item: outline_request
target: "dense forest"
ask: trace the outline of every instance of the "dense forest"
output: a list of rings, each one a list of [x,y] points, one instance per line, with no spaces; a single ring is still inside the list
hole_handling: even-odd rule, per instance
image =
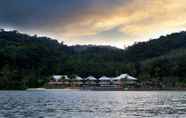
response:
[[[175,33],[145,42],[140,42],[128,47],[125,49],[119,49],[114,47],[106,46],[99,46],[89,45],[83,46],[79,45],[75,46],[68,46],[62,43],[64,42],[59,43],[57,40],[46,37],[40,37],[36,35],[32,36],[14,31],[6,31],[2,29],[0,32],[0,89],[23,89],[31,87],[37,87],[41,86],[47,82],[53,74],[57,74],[78,75],[84,77],[91,75],[98,77],[103,75],[110,76],[116,76],[122,73],[128,73],[133,76],[137,77],[142,84],[146,86],[162,88],[171,87],[186,87],[186,32]]]

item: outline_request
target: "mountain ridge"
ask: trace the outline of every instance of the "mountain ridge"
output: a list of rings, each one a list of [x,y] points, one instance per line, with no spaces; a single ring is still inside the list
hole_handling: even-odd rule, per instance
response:
[[[145,42],[140,42],[128,47],[125,49],[119,49],[114,47],[106,46],[96,46],[92,45],[80,46],[68,46],[62,43],[59,43],[57,40],[46,37],[38,37],[37,35],[31,36],[14,31],[8,31],[0,30],[0,78],[2,82],[0,84],[0,89],[6,89],[32,87],[37,87],[42,85],[47,82],[50,76],[56,74],[78,75],[84,77],[91,75],[98,77],[103,75],[108,76],[116,76],[123,73],[127,73],[140,79],[138,81],[156,81],[166,86],[186,85],[185,77],[186,77],[185,70],[186,72],[186,53],[186,32],[175,33]],[[170,80],[169,77],[174,78]],[[166,82],[169,80],[170,82]]]

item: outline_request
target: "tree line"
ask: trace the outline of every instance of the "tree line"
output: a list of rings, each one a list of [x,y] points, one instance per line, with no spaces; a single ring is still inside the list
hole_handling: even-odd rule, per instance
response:
[[[89,45],[83,46],[79,45],[75,46],[68,46],[62,43],[64,42],[59,43],[57,40],[46,37],[40,37],[36,35],[32,36],[14,31],[6,31],[2,29],[0,32],[0,89],[23,89],[31,87],[37,87],[41,86],[46,83],[50,79],[51,75],[57,74],[78,75],[84,77],[91,75],[98,77],[103,75],[108,76],[116,76],[123,73],[127,73],[138,78],[142,82],[146,84],[154,84],[149,86],[163,87],[167,87],[185,86],[186,68],[186,32],[175,33],[145,42],[137,43],[124,49],[119,49],[114,47],[108,46],[99,46]]]

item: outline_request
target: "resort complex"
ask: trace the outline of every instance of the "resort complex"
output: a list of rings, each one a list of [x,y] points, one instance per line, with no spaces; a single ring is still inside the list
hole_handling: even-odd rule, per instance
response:
[[[83,78],[79,76],[73,76],[69,77],[68,75],[56,75],[52,76],[52,78],[49,82],[47,86],[49,88],[78,88],[82,89],[103,90],[119,90],[117,89],[123,90],[121,89],[135,88],[135,87],[137,83],[137,78],[131,76],[127,74],[122,74],[119,76],[115,77],[111,77],[103,76],[99,78],[95,78],[94,76],[89,76],[85,78]]]

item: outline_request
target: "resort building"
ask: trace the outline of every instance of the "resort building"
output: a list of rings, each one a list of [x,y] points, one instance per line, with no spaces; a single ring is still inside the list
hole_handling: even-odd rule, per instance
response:
[[[51,79],[48,84],[51,85],[57,84],[55,85],[59,84],[63,84],[64,83],[60,82],[60,80],[62,76],[60,75],[53,75]]]
[[[134,87],[137,81],[137,78],[131,76],[127,74],[122,74],[114,78],[103,76],[99,78],[95,78],[94,76],[89,76],[85,78],[79,77],[81,76],[75,76],[73,79],[72,77],[70,78],[66,75],[53,75],[51,81],[47,84],[50,85],[55,86],[63,88],[68,87],[93,87],[97,88],[101,87],[106,88],[130,88]]]
[[[85,79],[86,81],[86,85],[90,85],[94,86],[97,85],[97,78],[93,77],[94,76],[89,76]]]
[[[51,80],[49,81],[49,85],[67,85],[71,82],[68,81],[70,80],[67,75],[53,75]]]
[[[52,79],[57,82],[58,81],[60,80],[62,76],[60,75],[56,75],[52,76]]]
[[[79,77],[80,76],[75,76],[75,78],[73,80],[73,85],[76,86],[81,87],[79,86],[83,85],[83,78]]]
[[[121,74],[121,75],[112,79],[113,83],[114,84],[120,86],[126,87],[130,87],[136,84],[137,80],[137,78],[135,78],[127,74]]]
[[[112,84],[112,78],[106,77],[107,76],[103,76],[99,78],[99,85],[102,86],[107,86]]]

